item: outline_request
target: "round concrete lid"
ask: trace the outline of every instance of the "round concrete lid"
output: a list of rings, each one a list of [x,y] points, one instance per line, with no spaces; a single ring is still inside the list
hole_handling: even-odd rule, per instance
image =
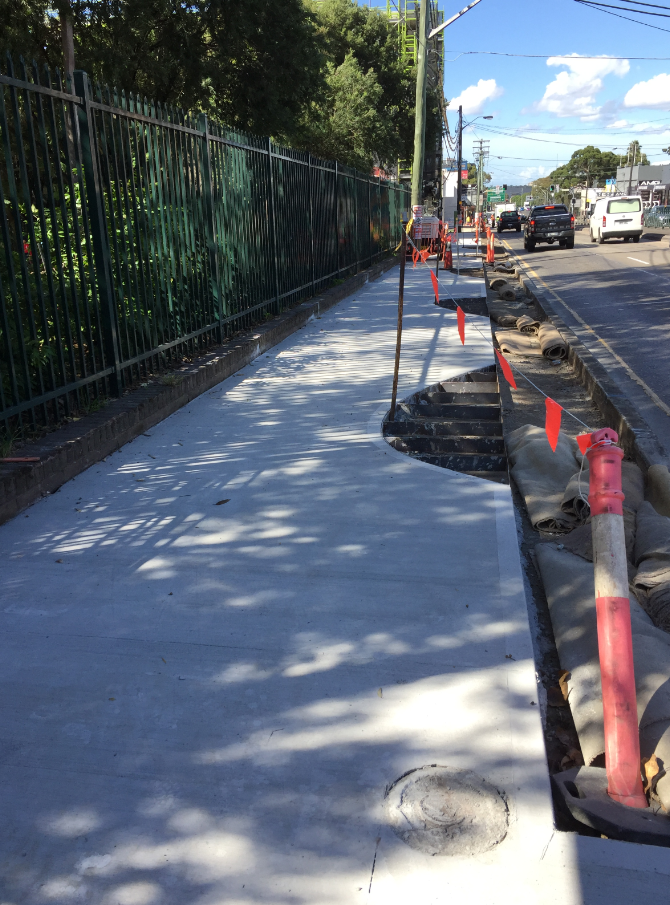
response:
[[[397,835],[412,848],[430,855],[475,855],[493,848],[506,837],[508,824],[508,807],[501,792],[479,775],[471,771],[445,766],[432,765],[419,768],[402,776],[387,790],[385,803],[387,819]]]

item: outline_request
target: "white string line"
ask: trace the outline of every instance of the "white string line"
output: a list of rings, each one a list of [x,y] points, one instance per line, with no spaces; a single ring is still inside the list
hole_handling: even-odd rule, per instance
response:
[[[519,369],[507,359],[505,359],[511,368],[518,373],[532,386],[542,395],[546,398],[551,398],[538,387]],[[592,429],[580,419],[566,408],[561,407],[563,411],[584,427],[591,433]],[[477,331],[487,344],[489,344],[495,353],[496,349],[492,341],[483,334],[476,325],[472,324],[472,327]],[[454,303],[459,307],[453,295],[448,288],[444,287]]]

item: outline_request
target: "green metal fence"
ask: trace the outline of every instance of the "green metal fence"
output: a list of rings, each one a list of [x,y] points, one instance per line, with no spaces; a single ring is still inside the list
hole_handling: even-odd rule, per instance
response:
[[[399,185],[217,124],[125,94],[92,86],[85,72],[76,72],[72,86],[21,61],[17,73],[8,57],[6,74],[0,74],[0,428],[12,432],[29,425],[52,425],[73,412],[90,410],[101,397],[121,394],[123,388],[174,360],[197,352],[324,288],[328,283],[370,265],[400,241],[401,210],[410,208],[408,191]]]

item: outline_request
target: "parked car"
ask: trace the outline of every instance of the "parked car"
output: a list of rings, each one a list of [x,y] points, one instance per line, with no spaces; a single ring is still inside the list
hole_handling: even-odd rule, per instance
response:
[[[565,205],[543,205],[535,207],[531,210],[524,229],[524,248],[529,251],[533,251],[536,244],[545,242],[551,245],[557,241],[560,247],[573,248],[575,233],[575,219]]]
[[[643,226],[643,213],[641,196],[622,196],[609,199],[605,198],[598,199],[590,218],[589,225],[591,242],[603,244],[606,239],[615,238],[623,238],[624,242],[628,242],[632,238],[634,242],[639,242]]]
[[[521,230],[521,219],[519,213],[515,209],[510,211],[503,211],[500,215],[497,226],[497,232],[499,233],[506,229],[514,229],[519,233]]]

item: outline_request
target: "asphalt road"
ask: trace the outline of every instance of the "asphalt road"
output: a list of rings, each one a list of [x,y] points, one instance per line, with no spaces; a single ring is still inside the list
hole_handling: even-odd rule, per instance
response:
[[[532,253],[523,249],[523,233],[504,232],[502,237],[523,260],[530,272],[548,290],[564,320],[608,370],[657,436],[666,453],[670,456],[670,249],[665,241],[642,238],[639,243],[610,240],[601,245],[591,244],[588,229],[577,230],[574,249],[562,249],[555,245],[539,245]]]

